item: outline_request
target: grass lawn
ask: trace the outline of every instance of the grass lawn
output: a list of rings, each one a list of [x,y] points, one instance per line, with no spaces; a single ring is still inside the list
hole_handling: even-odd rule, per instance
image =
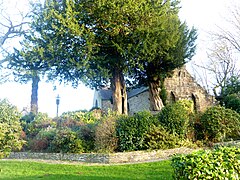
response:
[[[170,165],[170,161],[165,161],[157,162],[126,165],[84,165],[62,164],[52,164],[40,162],[0,160],[0,179],[9,180],[7,179],[16,180],[25,180],[33,179],[31,180],[42,179],[55,179],[59,180],[80,179],[91,179],[95,180],[99,179],[103,180],[110,179],[115,179],[119,180],[124,179],[145,179],[147,180],[152,179],[156,179],[160,180],[162,179],[171,180],[173,171]]]

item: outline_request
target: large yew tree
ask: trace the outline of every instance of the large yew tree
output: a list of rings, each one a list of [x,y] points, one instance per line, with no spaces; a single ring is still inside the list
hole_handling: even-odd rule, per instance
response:
[[[92,87],[97,88],[110,84],[113,94],[113,102],[114,110],[122,114],[127,114],[127,100],[126,85],[124,76],[135,67],[143,68],[141,61],[151,62],[156,59],[157,54],[166,54],[165,50],[174,48],[179,41],[180,36],[179,31],[181,24],[178,15],[178,1],[174,0],[87,0],[83,1],[79,0],[67,0],[63,1],[49,0],[45,4],[43,15],[45,20],[51,24],[50,26],[42,26],[42,35],[47,38],[46,34],[50,34],[53,41],[52,45],[53,53],[44,59],[51,62],[53,58],[56,63],[50,64],[53,68],[52,77],[59,75],[66,80],[71,80],[75,81],[79,79]],[[49,46],[44,51],[49,51]]]
[[[132,71],[132,76],[138,86],[148,86],[149,88],[150,110],[155,111],[159,111],[164,106],[162,100],[160,96],[162,88],[164,88],[164,81],[166,77],[171,76],[174,69],[182,66],[192,58],[195,53],[196,46],[195,41],[197,37],[195,28],[189,29],[185,23],[183,23],[179,26],[175,26],[175,28],[179,28],[177,32],[173,31],[172,33],[169,33],[168,38],[165,39],[165,43],[161,38],[159,42],[153,42],[156,38],[153,36],[152,44],[149,45],[148,48],[152,49],[152,45],[156,49],[158,53],[153,54],[149,51],[145,51],[144,55],[141,56],[142,58],[137,67],[135,67],[133,73]],[[166,46],[168,39],[175,37],[176,42],[175,42],[174,46]],[[169,23],[169,32],[173,28],[171,23]],[[174,32],[177,33],[174,37]]]

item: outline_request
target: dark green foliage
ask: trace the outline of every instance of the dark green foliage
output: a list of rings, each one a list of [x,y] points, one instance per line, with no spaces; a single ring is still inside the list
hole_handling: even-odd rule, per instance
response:
[[[227,109],[223,107],[219,106],[215,106],[207,109],[203,114],[200,119],[200,122],[203,128],[205,139],[210,141],[217,142],[226,140],[232,138],[237,140],[240,136],[240,115],[236,112],[230,109]]]
[[[240,95],[236,94],[231,94],[227,96],[226,96],[223,101],[224,101],[224,106],[227,108],[234,110],[239,113],[240,113]]]
[[[240,91],[240,80],[238,76],[234,76],[234,75],[228,79],[224,88],[223,87],[221,94],[222,92],[223,96],[227,96],[233,94],[238,94]]]
[[[141,150],[146,148],[144,145],[144,137],[145,133],[152,125],[157,124],[157,121],[155,117],[149,112],[145,111],[143,112],[139,112],[135,114],[132,116],[124,116],[120,117],[117,121],[117,136],[119,140],[119,146],[118,144],[119,151],[126,151]]]
[[[62,42],[56,45],[56,49],[63,49],[62,46],[66,48],[67,54],[62,56],[57,66],[63,77],[71,79],[80,78],[87,84],[93,87],[106,84],[113,74],[113,70],[117,68],[121,71],[126,71],[129,66],[134,66],[141,57],[135,57],[141,55],[147,57],[151,60],[157,54],[167,54],[169,49],[175,47],[179,39],[181,38],[178,32],[181,24],[177,14],[179,9],[178,1],[167,1],[164,3],[161,1],[152,2],[143,0],[138,0],[134,2],[130,0],[105,0],[100,2],[96,0],[92,1],[70,1],[64,2],[52,1],[48,1],[46,6],[45,17],[46,21],[53,25],[46,28],[55,27],[50,36],[55,33],[56,42]],[[65,45],[69,40],[63,38],[67,35],[74,39],[70,43],[72,49]],[[78,74],[78,70],[86,73]],[[61,55],[56,54],[59,58]]]
[[[23,131],[26,132],[28,131],[28,125],[33,121],[35,116],[34,113],[30,112],[30,113],[23,116],[23,118],[22,116],[20,120]]]
[[[161,126],[152,126],[145,135],[144,142],[145,140],[145,145],[147,149],[169,149],[177,147],[179,147],[180,143],[180,139],[179,139],[178,135],[171,134],[167,131]]]
[[[91,152],[95,150],[95,137],[96,125],[98,124],[83,124],[85,125],[81,125],[79,130],[77,132],[76,130],[77,136],[78,138],[82,140],[83,144],[84,152]]]
[[[21,119],[20,119],[22,123],[26,124],[25,123],[31,123],[34,119],[35,115],[31,112],[29,114],[24,115],[23,117],[21,117]],[[24,122],[26,122],[24,123]]]
[[[53,140],[51,144],[51,148],[53,152],[70,153],[81,153],[84,151],[83,148],[83,144],[81,140],[77,138],[77,134],[69,129],[70,128],[64,128],[56,131],[56,135]]]
[[[240,173],[240,149],[236,148],[224,147],[219,148],[212,151],[200,151],[187,155],[177,155],[172,158],[172,166],[174,170],[174,179],[178,180],[180,179],[184,180],[201,179],[239,179]]]
[[[186,59],[192,59],[195,49],[196,30],[189,30],[185,23],[181,23],[178,13],[180,8],[178,0],[170,0],[164,1],[160,0],[154,1],[137,0],[133,2],[132,0],[104,0],[100,2],[97,0],[73,1],[63,1],[51,0],[45,2],[44,6],[36,6],[32,16],[32,21],[31,26],[33,30],[39,36],[30,39],[35,46],[34,52],[44,59],[44,63],[51,67],[49,77],[50,80],[54,80],[59,76],[61,81],[71,81],[75,87],[80,81],[93,88],[101,88],[111,83],[113,87],[118,87],[117,91],[113,88],[113,99],[114,109],[121,113],[121,99],[116,98],[120,95],[121,90],[125,91],[125,86],[124,76],[129,75],[136,77],[136,79],[145,79],[152,80],[158,78],[159,74],[165,74],[175,68],[184,65]],[[120,86],[115,84],[119,82]]]
[[[142,58],[141,57],[140,64],[143,66],[142,69],[137,67],[137,68],[134,72],[133,76],[136,84],[141,85],[149,85],[150,82],[158,84],[161,87],[163,84],[166,77],[170,77],[172,74],[174,69],[181,67],[188,61],[190,61],[195,53],[196,46],[195,42],[197,38],[197,33],[195,28],[189,29],[185,23],[181,23],[183,24],[179,24],[178,31],[174,38],[175,42],[174,41],[170,42],[176,44],[172,47],[163,45],[157,41],[158,39],[153,36],[152,42],[155,42],[156,44],[152,43],[147,47],[150,51],[146,51]],[[174,27],[176,28],[177,23],[173,21],[169,24],[171,26],[170,29]],[[147,54],[153,49],[157,49],[155,55]],[[166,35],[174,35],[174,31],[168,30],[172,33]],[[148,58],[151,57],[151,61],[150,58]],[[148,87],[151,88],[151,86]],[[163,101],[164,104],[164,98]],[[168,29],[170,28],[165,28]]]
[[[176,103],[165,106],[162,110],[157,116],[158,119],[161,124],[164,128],[172,134],[176,133],[177,134],[181,137],[185,137],[187,133],[187,129],[189,124],[189,117],[192,112],[192,102],[190,101],[177,101]]]
[[[240,112],[239,106],[240,102],[240,76],[235,75],[231,75],[233,76],[227,78],[224,82],[224,84],[220,85],[220,91],[219,95],[216,96],[216,99],[219,101],[220,105],[221,105],[227,108],[232,109],[238,112]]]
[[[12,150],[16,150],[21,149],[21,148],[24,143],[24,142],[21,138],[22,129],[20,123],[20,114],[15,106],[11,105],[7,100],[0,100],[0,158],[2,158],[8,155]]]

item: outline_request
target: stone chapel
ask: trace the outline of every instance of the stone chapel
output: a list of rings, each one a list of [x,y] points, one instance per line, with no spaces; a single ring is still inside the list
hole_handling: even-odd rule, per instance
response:
[[[172,77],[166,78],[164,83],[167,93],[167,103],[172,103],[184,99],[192,100],[194,104],[194,109],[197,111],[203,111],[209,106],[214,105],[215,101],[214,97],[208,94],[206,90],[197,83],[187,70],[185,66],[181,67],[183,68],[178,68],[174,70]],[[149,97],[148,87],[141,87],[132,90],[128,92],[128,112],[130,115],[143,110],[149,110],[150,106]],[[109,89],[102,89],[94,92],[94,97],[93,102],[93,106],[101,109],[106,112],[108,109],[112,109],[112,91]]]

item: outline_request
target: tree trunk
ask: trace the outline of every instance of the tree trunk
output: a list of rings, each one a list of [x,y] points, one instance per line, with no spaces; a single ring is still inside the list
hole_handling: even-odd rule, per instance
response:
[[[153,111],[160,111],[164,106],[161,98],[160,97],[160,90],[161,92],[160,85],[160,81],[153,81],[149,82],[149,92],[150,106],[150,110]]]
[[[33,76],[32,79],[32,86],[31,101],[31,111],[33,114],[37,114],[38,112],[38,84],[40,80],[40,78],[36,75],[37,76]]]
[[[113,75],[112,79],[111,84],[113,95],[113,110],[115,111],[119,114],[128,114],[127,101],[127,96],[126,87],[123,74],[122,71],[116,68],[115,68],[113,72]]]

